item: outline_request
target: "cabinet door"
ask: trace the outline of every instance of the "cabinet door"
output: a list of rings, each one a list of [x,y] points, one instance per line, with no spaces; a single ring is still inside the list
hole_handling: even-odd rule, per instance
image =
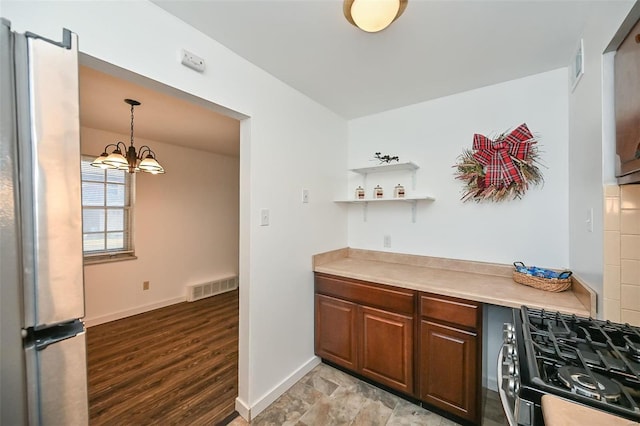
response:
[[[315,297],[315,354],[320,357],[349,369],[356,370],[357,354],[356,347],[357,343],[356,332],[356,324],[357,306],[350,302],[318,294]]]
[[[475,332],[466,331],[422,319],[420,326],[420,397],[424,401],[465,419],[479,423],[479,399],[481,395],[477,394],[477,366],[478,338]]]
[[[409,394],[413,393],[413,326],[413,317],[367,307],[360,307],[359,322],[360,344],[360,373],[382,384]]]
[[[640,128],[638,124],[640,120],[640,78],[639,72],[640,66],[640,22],[639,20],[617,50],[614,59],[614,67],[616,138],[617,152],[622,163],[618,174],[624,175],[640,168]]]

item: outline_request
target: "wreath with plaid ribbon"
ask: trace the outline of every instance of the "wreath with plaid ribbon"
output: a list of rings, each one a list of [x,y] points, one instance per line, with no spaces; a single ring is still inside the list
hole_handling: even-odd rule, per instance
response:
[[[539,163],[539,155],[537,145],[537,139],[524,123],[513,130],[500,134],[493,140],[483,135],[475,134],[473,140],[473,149],[465,150],[457,159],[455,178],[466,182],[461,199],[464,202],[471,200],[478,202],[483,201],[500,201],[521,198],[530,185],[537,185],[543,182],[543,177],[538,167]]]

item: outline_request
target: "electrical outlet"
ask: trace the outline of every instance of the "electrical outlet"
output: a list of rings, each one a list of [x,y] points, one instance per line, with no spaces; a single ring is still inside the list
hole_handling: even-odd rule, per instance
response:
[[[260,212],[260,225],[263,226],[269,226],[269,209],[261,209]]]
[[[391,246],[391,236],[389,235],[384,235],[383,240],[383,247],[388,248],[392,247]]]
[[[150,284],[150,282],[148,281],[144,281],[143,284],[143,290],[149,290]]]
[[[180,58],[181,56],[181,63],[187,67],[199,72],[204,72],[205,68],[205,64],[204,59],[182,48]]]
[[[307,189],[302,189],[302,202],[305,203],[309,203],[309,190]]]

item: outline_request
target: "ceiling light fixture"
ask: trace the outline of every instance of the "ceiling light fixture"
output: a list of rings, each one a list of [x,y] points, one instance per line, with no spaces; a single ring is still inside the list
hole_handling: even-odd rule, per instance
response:
[[[407,5],[408,0],[344,0],[343,11],[346,18],[350,23],[367,32],[377,32],[386,28],[399,17],[404,11]]]
[[[125,170],[130,173],[143,172],[154,174],[162,174],[166,172],[161,165],[155,160],[155,154],[149,147],[145,145],[141,147],[138,154],[134,146],[134,107],[142,104],[134,99],[126,99],[123,101],[131,106],[130,145],[128,149],[123,142],[119,141],[115,144],[109,144],[104,148],[104,152],[91,163],[92,166],[104,169],[112,169]],[[111,154],[106,153],[109,147],[115,147]],[[122,154],[126,150],[126,157]]]

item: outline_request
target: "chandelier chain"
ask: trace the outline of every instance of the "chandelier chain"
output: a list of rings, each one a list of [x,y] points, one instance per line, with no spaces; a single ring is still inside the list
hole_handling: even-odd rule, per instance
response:
[[[134,143],[134,106],[132,103],[131,108],[131,116],[130,135],[130,141],[132,147]]]

